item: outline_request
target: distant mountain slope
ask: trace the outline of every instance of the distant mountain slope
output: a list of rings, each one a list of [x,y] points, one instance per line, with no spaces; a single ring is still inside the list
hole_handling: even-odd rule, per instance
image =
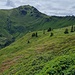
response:
[[[37,31],[38,37],[31,37],[33,32],[31,32],[27,34],[9,46],[0,50],[0,75],[72,75],[70,74],[75,75],[75,32],[70,32],[71,28],[72,27],[67,27],[65,28],[55,29],[52,31],[54,35],[51,38],[50,35],[51,32],[48,32],[46,30],[44,35],[43,32],[44,31]],[[66,28],[69,30],[69,34],[64,34],[64,32]],[[31,43],[28,43],[28,39],[29,41]]]
[[[65,26],[69,26],[70,25],[75,24],[75,17],[73,16],[60,17],[52,16],[48,16],[40,12],[35,8],[31,6],[27,5],[25,6],[20,6],[20,7],[9,10],[0,10],[0,32],[1,30],[0,35],[0,40],[1,38],[0,42],[1,40],[0,45],[0,47],[4,47],[8,45],[14,41],[15,41],[16,38],[19,38],[24,35],[28,32],[34,31],[35,30],[39,30],[46,29],[50,27],[55,28],[60,28]]]

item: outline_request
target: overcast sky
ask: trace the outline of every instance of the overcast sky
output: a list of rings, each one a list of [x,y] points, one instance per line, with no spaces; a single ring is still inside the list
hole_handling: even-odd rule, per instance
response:
[[[69,15],[75,15],[75,0],[0,0],[0,9],[9,9],[17,7],[23,5],[30,5],[35,7],[40,11],[48,15],[62,15],[60,16]]]

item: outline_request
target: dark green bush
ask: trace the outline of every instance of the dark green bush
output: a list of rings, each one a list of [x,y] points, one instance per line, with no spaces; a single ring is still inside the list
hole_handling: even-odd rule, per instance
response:
[[[51,27],[46,31],[49,32],[52,30]]]
[[[50,37],[52,37],[54,35],[51,31]]]
[[[68,31],[68,29],[65,29],[64,33],[66,34],[70,33]]]
[[[72,32],[74,32],[74,28],[72,24],[71,31]]]
[[[32,37],[38,37],[37,31],[36,33],[32,33]]]

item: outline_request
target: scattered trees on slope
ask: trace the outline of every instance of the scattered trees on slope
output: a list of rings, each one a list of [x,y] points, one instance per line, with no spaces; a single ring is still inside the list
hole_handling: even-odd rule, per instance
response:
[[[74,32],[75,31],[75,27],[72,25],[70,32]],[[69,32],[67,28],[66,28],[64,32],[66,34],[70,33]]]
[[[54,36],[54,33],[49,31],[53,31],[52,30],[50,27],[47,31],[47,32],[51,32],[50,33],[50,37]],[[38,37],[38,33],[36,32],[37,33],[32,33],[32,37]],[[68,34],[69,32],[68,28],[66,28],[64,32],[64,34]],[[71,31],[72,32],[74,32],[75,30],[75,28],[72,24]],[[45,28],[43,31],[43,34],[46,34]],[[29,43],[30,43],[29,39],[28,42]]]

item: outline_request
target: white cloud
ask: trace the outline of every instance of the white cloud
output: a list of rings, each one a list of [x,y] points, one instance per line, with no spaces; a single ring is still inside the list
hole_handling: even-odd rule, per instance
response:
[[[0,0],[0,9],[9,9],[15,7],[17,7],[23,5],[30,5],[35,7],[40,11],[46,14],[51,15],[63,15],[61,16],[66,15],[75,15],[75,0]]]

